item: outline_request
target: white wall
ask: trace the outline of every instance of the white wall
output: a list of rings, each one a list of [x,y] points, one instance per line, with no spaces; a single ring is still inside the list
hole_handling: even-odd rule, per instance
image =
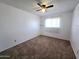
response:
[[[14,46],[25,41],[26,41],[39,35],[39,17],[30,13],[26,12],[23,11],[13,7],[6,5],[2,3],[0,3],[0,52],[6,49]],[[16,42],[13,41],[17,40],[16,41]]]
[[[74,11],[73,19],[72,28],[71,40],[71,44],[77,58],[78,59],[79,59],[79,4],[78,4]]]
[[[42,17],[41,18],[41,23],[40,21],[41,25],[40,24],[41,27],[41,35],[44,35],[58,38],[68,40],[70,39],[70,32],[72,20],[72,12],[74,11],[70,11],[63,13],[59,14],[55,14]],[[55,17],[60,17],[61,19],[61,24],[59,25],[61,25],[60,29],[52,28],[53,29],[48,29],[44,27],[45,19],[48,18],[54,18]]]

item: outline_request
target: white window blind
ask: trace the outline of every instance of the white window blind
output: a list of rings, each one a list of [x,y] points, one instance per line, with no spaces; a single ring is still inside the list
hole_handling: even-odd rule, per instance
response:
[[[52,28],[60,28],[60,18],[58,16],[57,18],[53,18],[47,19],[45,21],[45,27]]]

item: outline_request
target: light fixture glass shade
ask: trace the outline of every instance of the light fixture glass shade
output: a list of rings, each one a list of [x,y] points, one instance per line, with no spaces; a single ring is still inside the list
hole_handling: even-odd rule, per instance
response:
[[[43,14],[46,10],[47,9],[42,9]]]

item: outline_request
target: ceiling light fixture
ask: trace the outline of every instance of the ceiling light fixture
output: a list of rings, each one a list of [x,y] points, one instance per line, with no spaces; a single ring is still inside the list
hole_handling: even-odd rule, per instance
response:
[[[44,7],[41,11],[44,13],[46,10]]]
[[[37,4],[40,8],[35,11],[40,11],[44,13],[45,12],[46,12],[48,8],[50,8],[54,7],[53,3],[52,5],[48,5],[48,0],[43,0],[39,2],[37,2]]]

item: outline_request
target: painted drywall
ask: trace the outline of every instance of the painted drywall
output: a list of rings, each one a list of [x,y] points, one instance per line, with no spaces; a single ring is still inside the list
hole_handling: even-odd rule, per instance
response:
[[[14,46],[25,41],[26,41],[39,35],[39,25],[40,27],[39,22],[39,17],[30,13],[26,12],[21,10],[8,5],[1,3],[0,4],[0,52],[4,50]],[[16,39],[16,43],[15,41]]]
[[[74,11],[73,16],[72,31],[71,36],[71,44],[74,51],[77,59],[79,59],[79,4],[78,4]]]
[[[70,39],[70,32],[72,20],[72,12],[74,11],[70,11],[63,13],[59,14],[55,14],[41,17],[41,22],[40,20],[41,26],[40,24],[41,28],[41,35],[49,36],[58,38],[68,40]],[[45,25],[45,19],[50,18],[55,18],[56,17],[60,17],[61,21],[60,19],[60,28],[59,29],[55,28],[46,28]]]

